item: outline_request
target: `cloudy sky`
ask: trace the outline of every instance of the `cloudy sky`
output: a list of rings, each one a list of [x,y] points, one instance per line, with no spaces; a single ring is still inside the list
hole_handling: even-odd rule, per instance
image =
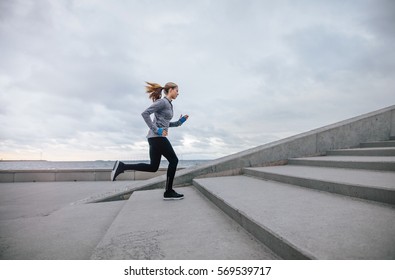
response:
[[[340,1],[204,0],[185,1],[179,0],[74,0],[0,0],[0,159],[93,160],[148,159],[147,128],[140,114],[151,103],[144,91],[144,80],[163,84],[171,80],[179,84],[180,96],[174,103],[175,119],[181,114],[189,114],[190,118],[184,126],[170,130],[169,138],[181,159],[207,159],[216,158],[395,104],[395,1],[371,0]]]

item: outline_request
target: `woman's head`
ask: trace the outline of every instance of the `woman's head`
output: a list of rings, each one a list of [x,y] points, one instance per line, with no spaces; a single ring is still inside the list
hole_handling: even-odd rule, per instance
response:
[[[172,82],[170,82],[166,83],[164,87],[156,83],[154,83],[146,82],[146,91],[149,95],[149,98],[155,101],[161,98],[163,89],[168,98],[172,99],[176,99],[178,95],[178,85]]]

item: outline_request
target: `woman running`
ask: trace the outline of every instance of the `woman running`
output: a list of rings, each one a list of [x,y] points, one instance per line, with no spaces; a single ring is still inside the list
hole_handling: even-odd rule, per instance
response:
[[[166,83],[164,87],[156,83],[151,83],[147,82],[146,91],[154,103],[142,113],[142,117],[150,129],[147,136],[149,145],[150,164],[141,163],[135,164],[124,164],[123,162],[117,161],[114,165],[111,175],[111,180],[114,182],[117,176],[127,170],[132,170],[150,172],[156,172],[159,167],[162,154],[169,162],[167,173],[166,187],[164,195],[164,200],[172,200],[181,199],[185,196],[183,194],[179,194],[173,190],[173,180],[175,175],[178,162],[178,159],[171,144],[167,138],[168,134],[168,128],[181,126],[188,118],[188,115],[180,116],[179,121],[171,122],[173,115],[173,110],[172,101],[176,99],[179,94],[177,84],[170,82]],[[153,120],[151,120],[150,114],[154,114]],[[161,98],[163,89],[165,97]]]

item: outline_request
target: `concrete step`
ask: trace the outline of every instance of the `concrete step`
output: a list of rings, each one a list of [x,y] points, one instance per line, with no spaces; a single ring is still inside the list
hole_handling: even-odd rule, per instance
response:
[[[129,199],[95,250],[91,258],[96,259],[185,259],[276,259],[280,258],[257,240],[243,228],[209,201],[193,187],[177,188],[177,191],[185,195],[185,199],[177,201],[163,201],[163,190],[135,191]]]
[[[269,180],[296,185],[300,186],[338,194],[391,204],[395,204],[395,172],[388,172],[348,169],[316,167],[306,166],[286,165],[284,166],[263,167],[251,168],[245,168],[244,173],[248,175],[257,177],[262,179]]]
[[[365,148],[382,147],[395,147],[395,141],[378,141],[376,142],[369,142],[361,143],[360,146],[361,148]]]
[[[395,171],[395,157],[391,157],[359,156],[321,156],[319,157],[293,158],[288,160],[288,164],[295,165],[313,166],[322,167],[326,167],[343,168],[372,170],[389,171]]]
[[[395,156],[395,147],[383,147],[377,148],[365,148],[345,149],[328,151],[326,154],[329,155],[334,155],[355,156]]]
[[[266,181],[246,176],[234,176],[197,179],[193,180],[195,186],[221,209],[284,259],[395,259],[395,208],[380,204],[329,193],[271,181]]]
[[[390,140],[395,140],[395,136],[390,136]]]

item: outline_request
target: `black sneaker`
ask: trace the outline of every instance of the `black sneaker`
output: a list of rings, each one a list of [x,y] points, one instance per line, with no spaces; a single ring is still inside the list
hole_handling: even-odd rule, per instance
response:
[[[184,195],[183,194],[179,194],[173,190],[169,191],[166,191],[164,194],[164,195],[163,199],[166,200],[179,200],[184,198]]]
[[[116,177],[120,174],[124,172],[123,169],[123,165],[125,165],[121,162],[117,160],[114,165],[113,169],[111,173],[111,181],[115,181]]]

